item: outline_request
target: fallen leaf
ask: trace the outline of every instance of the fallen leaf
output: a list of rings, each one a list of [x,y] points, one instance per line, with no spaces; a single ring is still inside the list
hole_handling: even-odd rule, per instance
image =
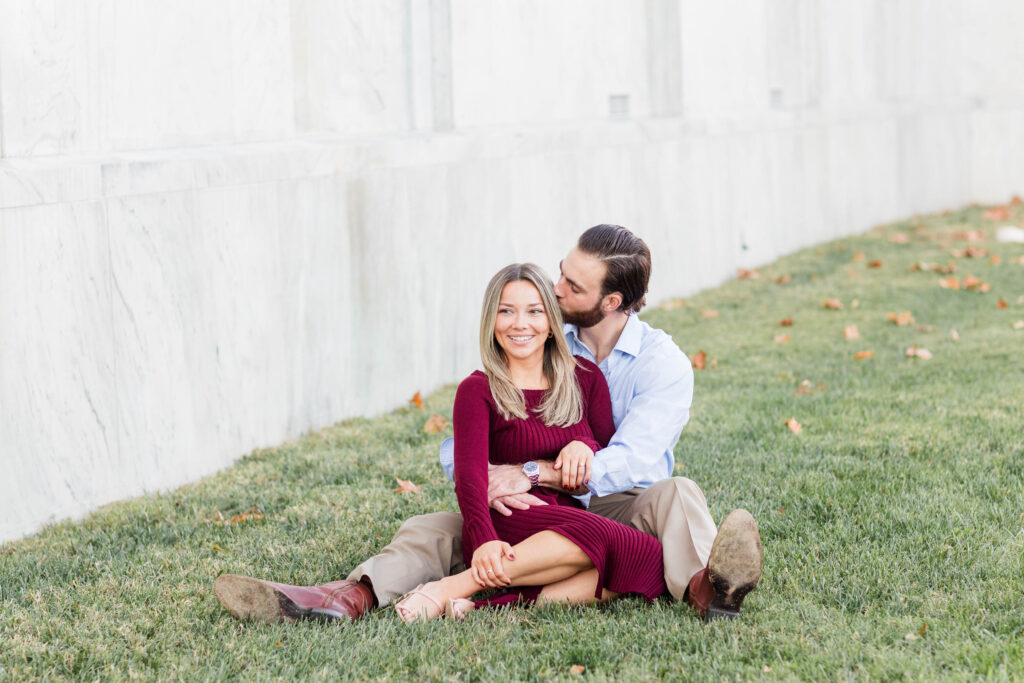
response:
[[[234,524],[238,524],[247,521],[262,519],[264,516],[258,509],[252,508],[252,509],[234,516],[231,518],[229,523]]]
[[[989,264],[992,265],[999,265],[1001,262],[1001,256],[997,254],[998,255],[993,255],[989,260]]]
[[[438,414],[434,414],[424,423],[423,431],[429,434],[437,434],[443,432],[448,426],[448,421],[442,416]]]
[[[408,402],[415,404],[418,409],[423,410],[423,403],[420,392],[418,390],[414,395]]]
[[[658,306],[664,310],[670,310],[686,306],[686,302],[684,299],[680,299],[671,299],[663,302]]]
[[[987,292],[990,290],[990,286],[978,278],[972,275],[966,275],[960,284],[963,289],[967,289],[972,291]]]
[[[782,285],[788,283],[791,279],[791,275],[787,273],[780,276],[775,280],[776,284]]]
[[[954,341],[958,341],[960,340],[960,336],[957,330],[953,329],[952,331],[951,329],[951,339]]]
[[[988,250],[983,248],[975,247],[969,247],[964,251],[964,255],[968,258],[983,258],[989,254]]]
[[[774,343],[788,343],[792,340],[789,334],[779,334],[774,337]]]
[[[873,260],[867,263],[869,268],[877,269],[883,267],[883,262],[880,260]]]
[[[800,383],[795,391],[795,395],[806,395],[825,391],[825,384],[819,381],[816,387],[810,381],[806,379],[800,382]]]
[[[977,241],[983,241],[986,237],[986,232],[978,229],[972,229],[964,232],[955,232],[950,236],[955,240],[961,240],[970,242]]]
[[[1017,263],[1024,265],[1024,255],[1023,255],[1018,258]]]
[[[1014,330],[1019,330],[1024,329],[1024,320],[1019,320],[1014,323],[1013,324],[1012,326]]]
[[[822,301],[822,307],[826,309],[838,310],[843,308],[842,304],[840,300],[836,298],[832,298]]]
[[[919,637],[917,634],[912,633],[908,633],[903,637],[908,641],[913,641],[919,639],[920,635]]]
[[[1005,206],[998,206],[987,210],[982,213],[984,218],[993,221],[1006,221],[1010,217],[1008,208]]]
[[[392,490],[401,493],[412,493],[417,494],[421,493],[421,488],[409,481],[403,480],[396,477],[396,481],[399,485]]]
[[[997,302],[996,304],[997,308],[1001,309],[1005,309],[1009,307],[1006,301],[1000,298]]]
[[[759,279],[760,275],[756,269],[745,269],[741,268],[738,269],[737,278],[740,279]]]
[[[905,326],[913,324],[915,321],[910,311],[907,311],[897,314],[891,312],[887,314],[889,320],[899,326]]]
[[[575,676],[580,675],[585,671],[585,667],[581,665],[573,665],[570,669],[570,674]]]
[[[765,665],[764,664],[762,671],[765,673],[769,673],[772,671],[772,667]]]
[[[958,290],[960,288],[960,284],[957,278],[952,277],[950,278],[941,279],[939,282],[940,287],[948,289]]]
[[[1018,206],[1024,204],[1024,200],[1022,200],[1020,196],[1014,195],[1011,199],[1008,205],[1011,206]]]
[[[896,244],[904,244],[909,242],[909,238],[906,234],[902,233],[895,233],[889,237],[889,241]]]
[[[929,333],[935,331],[936,327],[929,325],[918,325],[916,328],[917,331],[922,332]]]
[[[856,325],[851,325],[844,328],[844,336],[847,340],[851,340],[860,338],[859,330]]]
[[[219,544],[214,543],[212,546],[215,551],[220,552],[225,552],[227,551],[218,545]]]
[[[906,349],[906,356],[919,358],[923,360],[930,360],[932,356],[931,352],[926,349],[918,347],[917,345],[912,345]]]
[[[706,367],[707,354],[703,350],[699,350],[697,353],[692,355],[690,359],[693,368],[699,370],[704,370]]]
[[[853,262],[857,262],[865,260],[865,256],[864,252],[857,252],[853,255],[852,260]]]
[[[785,422],[785,426],[789,428],[794,434],[798,434],[801,432],[802,426],[795,418],[791,418]]]
[[[870,359],[874,357],[874,353],[871,349],[855,353],[853,357],[856,360]]]
[[[778,326],[785,327],[789,327],[793,326],[794,322],[792,318],[788,317],[781,320],[778,324]]]
[[[857,277],[858,273],[855,269],[850,269],[848,272],[848,276],[852,278]]]
[[[964,258],[966,255],[966,250],[956,249],[950,249],[949,254],[955,258]]]
[[[921,629],[919,631],[919,635],[923,637],[926,633],[927,629],[927,623],[923,621]]]
[[[854,299],[851,303],[851,308],[857,308],[859,305],[859,301],[858,299]]]
[[[719,316],[719,311],[712,309],[703,309],[701,312],[702,317],[707,318],[715,318]]]
[[[717,359],[712,359],[710,363],[709,367],[713,369],[713,368],[717,367],[718,362]]]

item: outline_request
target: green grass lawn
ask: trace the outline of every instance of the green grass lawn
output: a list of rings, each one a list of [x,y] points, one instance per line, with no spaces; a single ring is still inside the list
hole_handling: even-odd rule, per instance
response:
[[[0,546],[0,679],[407,679],[520,680],[577,678],[571,667],[594,679],[1012,679],[1024,676],[1024,329],[1013,329],[1024,316],[1024,245],[995,243],[996,226],[1024,222],[1024,208],[1016,206],[1009,221],[990,222],[979,207],[887,225],[860,236],[808,249],[761,268],[757,279],[742,279],[645,312],[645,320],[668,331],[690,356],[705,350],[707,368],[697,372],[692,419],[676,449],[677,471],[702,485],[716,520],[735,507],[747,507],[759,521],[765,551],[763,580],[736,622],[703,624],[685,604],[625,600],[602,608],[477,611],[464,624],[443,621],[407,627],[388,609],[345,627],[317,623],[271,626],[238,622],[219,606],[210,587],[217,574],[230,572],[309,584],[341,577],[388,541],[403,519],[422,512],[457,509],[455,495],[436,462],[437,445],[451,430],[429,435],[421,427],[434,412],[450,418],[454,386],[378,419],[354,419],[276,448],[255,452],[230,469],[170,493],[109,505],[80,522],[54,525],[30,538]],[[990,286],[987,292],[939,287],[940,279],[972,275]],[[395,476],[416,482],[422,494],[395,494]],[[953,274],[911,268],[918,262],[956,266]],[[263,514],[234,524],[211,521],[252,510]],[[915,323],[897,326],[887,314],[911,311]],[[931,352],[929,360],[905,355],[912,344]],[[982,239],[968,242],[964,231],[983,230]],[[784,424],[792,417],[803,426],[798,435]],[[953,256],[969,246],[989,253]],[[841,301],[839,310],[822,307],[832,297]],[[853,324],[861,337],[843,338]]]

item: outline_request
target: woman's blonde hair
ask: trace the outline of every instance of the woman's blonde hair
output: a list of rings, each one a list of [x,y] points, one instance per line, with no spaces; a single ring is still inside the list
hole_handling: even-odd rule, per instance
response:
[[[484,371],[489,381],[491,393],[500,414],[506,419],[528,417],[523,392],[513,382],[508,368],[506,354],[495,338],[495,324],[502,291],[507,284],[516,281],[526,281],[535,286],[540,295],[548,320],[551,333],[544,346],[543,371],[549,386],[542,401],[536,410],[545,425],[567,427],[583,419],[583,408],[579,386],[575,374],[576,360],[569,350],[563,330],[561,313],[550,280],[538,266],[530,263],[510,264],[498,272],[488,284],[483,301],[480,328],[480,348]]]

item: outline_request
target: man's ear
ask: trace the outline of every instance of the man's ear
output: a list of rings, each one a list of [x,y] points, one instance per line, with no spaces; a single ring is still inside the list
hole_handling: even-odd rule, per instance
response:
[[[602,303],[602,310],[608,313],[618,310],[622,303],[623,299],[622,295],[617,292],[613,292],[613,293],[606,295]]]

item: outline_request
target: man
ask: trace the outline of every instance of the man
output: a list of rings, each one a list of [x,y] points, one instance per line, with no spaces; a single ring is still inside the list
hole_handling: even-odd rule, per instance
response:
[[[746,510],[733,510],[717,531],[701,490],[692,480],[672,476],[674,461],[673,449],[688,419],[693,387],[691,364],[669,336],[635,317],[644,305],[651,269],[650,251],[644,242],[622,226],[598,225],[586,231],[560,265],[561,274],[555,287],[571,351],[598,364],[609,384],[616,430],[608,446],[596,454],[587,493],[579,497],[592,511],[654,535],[662,542],[666,584],[674,598],[688,601],[703,618],[736,617],[746,594],[757,585],[761,572],[761,545],[756,523]],[[311,587],[293,586],[227,574],[215,580],[215,592],[224,606],[237,617],[269,620],[306,618],[355,619],[421,584],[463,570],[460,539],[462,519],[458,513],[442,512],[407,519],[387,548],[360,565],[345,580]],[[534,483],[562,489],[567,482],[556,461],[491,467],[488,490],[491,506],[503,514],[541,502],[527,493]],[[442,447],[441,460],[451,478],[452,451],[450,439]]]

